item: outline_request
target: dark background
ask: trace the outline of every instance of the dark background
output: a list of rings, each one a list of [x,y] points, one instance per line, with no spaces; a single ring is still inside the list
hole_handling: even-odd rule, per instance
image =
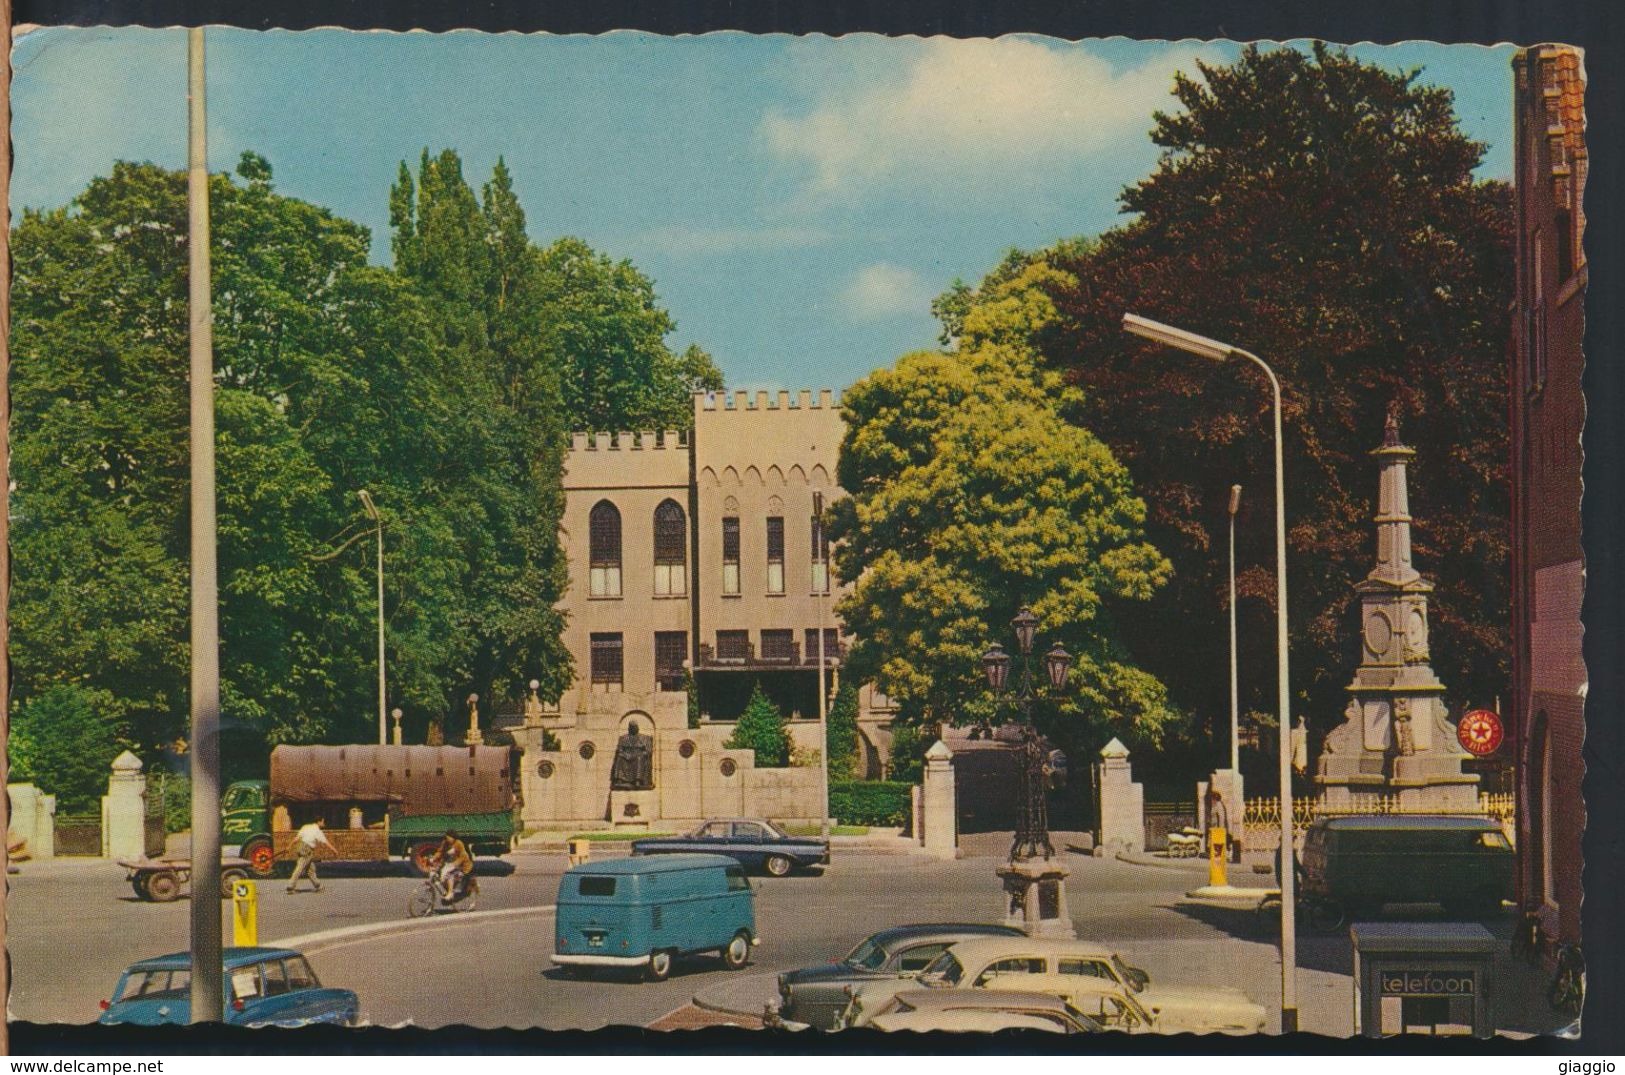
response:
[[[1589,285],[1585,386],[1590,417],[1585,432],[1586,659],[1590,676],[1587,713],[1584,941],[1589,991],[1583,1042],[1453,1042],[1411,1038],[1384,1043],[1300,1037],[1224,1043],[1235,1053],[1359,1052],[1468,1055],[1480,1052],[1615,1054],[1625,1052],[1625,1028],[1607,1013],[1625,1011],[1621,988],[1625,821],[1621,605],[1622,580],[1625,381],[1620,362],[1621,292],[1621,18],[1612,4],[1582,0],[1381,0],[1281,3],[1277,0],[1022,0],[1013,3],[847,0],[825,3],[753,0],[487,2],[464,4],[354,0],[145,2],[72,0],[14,0],[14,22],[53,25],[188,25],[218,23],[258,29],[319,27],[596,33],[624,27],[669,34],[730,30],[835,35],[859,32],[977,37],[1025,31],[1069,38],[1114,36],[1251,40],[1318,38],[1345,44],[1416,39],[1487,44],[1561,42],[1586,48],[1589,178],[1586,202]],[[1011,1036],[900,1040],[875,1033],[782,1037],[733,1030],[664,1035],[629,1030],[588,1033],[420,1031],[342,1033],[189,1031],[141,1034],[13,1023],[10,1043],[15,1053],[191,1052],[634,1053],[1000,1053],[1055,1050],[1055,1043]],[[1088,1052],[1206,1053],[1214,1050],[1196,1038],[1090,1041]]]

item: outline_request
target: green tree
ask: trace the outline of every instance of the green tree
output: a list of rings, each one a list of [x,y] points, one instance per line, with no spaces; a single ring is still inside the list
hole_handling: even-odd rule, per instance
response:
[[[908,724],[894,725],[887,774],[889,782],[918,783],[923,777],[923,755],[932,739],[923,735],[919,727]]]
[[[826,724],[826,746],[830,779],[834,781],[851,780],[857,777],[858,739],[857,719],[859,706],[858,691],[849,681],[843,684],[828,712]]]
[[[112,760],[124,749],[118,705],[110,692],[62,682],[48,688],[18,707],[11,724],[9,741],[10,779],[14,782],[32,782],[57,798],[60,813],[92,812],[107,788]]]
[[[685,693],[686,703],[687,726],[691,729],[696,729],[700,727],[702,722],[702,714],[697,685],[691,670],[685,667],[682,682],[682,689]]]
[[[1131,471],[1150,508],[1145,532],[1175,565],[1170,586],[1122,619],[1123,636],[1183,707],[1218,715],[1228,710],[1225,556],[1226,501],[1233,482],[1246,487],[1237,540],[1243,708],[1275,711],[1272,433],[1269,385],[1249,362],[1209,363],[1124,337],[1121,318],[1129,310],[1247,348],[1271,363],[1283,386],[1293,688],[1314,724],[1340,720],[1344,688],[1355,663],[1350,588],[1371,566],[1375,471],[1370,458],[1390,408],[1398,410],[1403,438],[1420,452],[1410,475],[1417,566],[1435,580],[1431,658],[1454,695],[1483,701],[1508,692],[1508,492],[1505,366],[1512,273],[1507,185],[1473,177],[1485,148],[1460,132],[1449,92],[1318,44],[1312,50],[1248,48],[1237,62],[1176,80],[1177,111],[1157,114],[1150,138],[1163,149],[1158,170],[1122,193],[1122,207],[1136,218],[1056,264],[1070,275],[1051,288],[1060,317],[1039,343],[1049,365],[1085,391],[1075,418],[1103,439]]]
[[[782,714],[763,692],[758,682],[732,734],[725,744],[725,749],[748,749],[753,751],[757,765],[763,767],[782,767],[788,765],[790,745]]]
[[[1168,563],[1141,535],[1145,506],[1134,494],[1127,472],[1097,438],[1062,417],[1078,405],[1077,392],[1037,367],[1029,338],[1053,313],[1045,290],[1059,274],[1040,258],[1011,278],[990,288],[962,316],[956,353],[915,353],[859,382],[844,397],[846,428],[839,461],[840,484],[852,494],[832,507],[839,574],[854,585],[838,609],[855,640],[847,660],[854,679],[873,682],[896,703],[901,726],[995,718],[979,661],[990,642],[1009,642],[1009,622],[1026,605],[1040,617],[1042,638],[1063,643],[1076,657],[1070,693],[1045,708],[1046,730],[1069,745],[1113,733],[1155,743],[1172,717],[1159,681],[1136,665],[1119,640],[1114,611],[1121,604],[1145,600],[1168,579]]]

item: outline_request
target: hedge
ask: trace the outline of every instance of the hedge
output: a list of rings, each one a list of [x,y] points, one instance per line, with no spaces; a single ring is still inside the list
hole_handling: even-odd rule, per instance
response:
[[[829,797],[831,813],[839,824],[898,827],[910,824],[912,783],[889,781],[847,781],[843,782],[831,782]]]

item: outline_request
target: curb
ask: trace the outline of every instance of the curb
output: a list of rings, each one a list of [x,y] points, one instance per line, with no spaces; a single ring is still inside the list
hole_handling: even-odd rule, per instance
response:
[[[443,928],[450,925],[555,912],[555,904],[468,912],[431,918],[369,923],[320,931],[264,942],[264,946],[297,949],[309,954],[341,943],[404,932]]]
[[[1184,871],[1194,869],[1205,872],[1207,868],[1207,860],[1202,857],[1184,860],[1157,859],[1147,855],[1136,856],[1126,852],[1119,852],[1114,856],[1117,860],[1133,865]]]
[[[691,1000],[692,1005],[703,1010],[728,1015],[757,1019],[761,1019],[764,1013],[760,1010],[754,1011],[745,1011],[737,1008],[729,1007],[717,1002],[702,999],[702,994],[696,993]],[[758,974],[763,977],[772,977],[776,980],[777,972],[763,971]]]

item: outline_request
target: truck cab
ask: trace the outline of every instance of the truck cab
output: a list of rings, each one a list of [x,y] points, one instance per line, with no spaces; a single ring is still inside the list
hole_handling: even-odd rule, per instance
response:
[[[231,783],[222,795],[221,804],[222,813],[221,836],[224,855],[247,858],[258,876],[269,876],[275,863],[270,831],[268,782],[263,780],[245,780]]]

